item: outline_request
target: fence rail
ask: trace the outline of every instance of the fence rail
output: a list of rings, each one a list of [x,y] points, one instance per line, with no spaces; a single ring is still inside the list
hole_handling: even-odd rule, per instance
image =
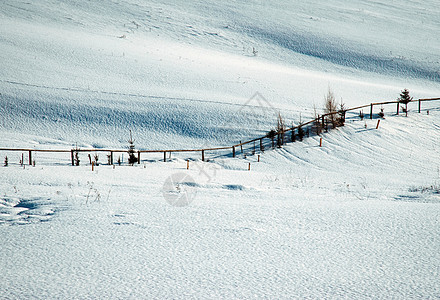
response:
[[[284,135],[290,131],[293,133],[300,128],[305,128],[311,125],[317,124],[323,128],[325,125],[325,119],[332,115],[339,114],[342,112],[340,111],[319,115],[317,117],[304,123],[282,130],[274,132],[272,136],[268,134],[230,146],[206,148],[200,149],[175,149],[153,150],[137,150],[138,160],[137,160],[139,164],[141,160],[141,153],[163,153],[165,162],[167,159],[167,154],[176,153],[200,152],[201,154],[202,161],[205,161],[205,151],[213,151],[232,150],[232,157],[236,156],[236,148],[240,147],[240,150],[243,154],[243,146],[254,143],[253,154],[257,150],[256,142],[259,142],[258,149],[263,152],[268,142],[267,139],[274,145],[274,138]],[[113,166],[113,153],[127,153],[128,149],[107,149],[95,148],[83,149],[79,148],[71,149],[40,149],[18,148],[0,148],[0,151],[5,152],[28,152],[29,160],[29,165],[32,165],[32,152],[59,153],[70,153],[71,161],[72,165],[74,165],[74,154],[77,152],[84,152],[88,153],[97,152],[108,152],[110,157],[110,162]],[[380,106],[392,104],[397,104],[396,113],[398,116],[400,108],[401,101],[388,101],[384,102],[374,102],[364,105],[346,109],[343,111],[344,117],[346,112],[358,110],[366,108],[370,108],[369,118],[372,119],[374,106]],[[418,112],[421,112],[422,103],[428,101],[438,101],[440,98],[425,98],[413,100],[407,103],[418,103]],[[24,164],[24,154],[22,154],[22,164]],[[282,144],[284,144],[284,137],[283,137]],[[266,143],[265,145],[264,139],[266,139]]]

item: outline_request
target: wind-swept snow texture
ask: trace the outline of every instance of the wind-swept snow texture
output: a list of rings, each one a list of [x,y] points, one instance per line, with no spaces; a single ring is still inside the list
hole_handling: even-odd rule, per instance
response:
[[[0,294],[4,298],[158,298],[242,299],[265,298],[347,298],[354,299],[377,298],[436,298],[440,291],[438,278],[440,259],[440,218],[439,129],[439,110],[432,110],[429,115],[412,114],[408,117],[392,117],[382,120],[380,129],[375,130],[376,120],[348,122],[345,127],[323,135],[323,147],[319,147],[317,137],[262,153],[259,164],[255,155],[246,159],[216,158],[208,162],[192,161],[188,171],[184,159],[171,159],[167,163],[150,161],[134,166],[98,166],[93,173],[85,163],[79,167],[52,165],[39,156],[42,165],[23,168],[10,155],[10,166],[0,168],[0,245],[0,266],[3,276],[0,285]],[[190,205],[183,207],[171,206],[168,200],[183,196]],[[167,183],[177,174],[184,174],[182,181],[175,182],[174,188]],[[246,170],[250,161],[253,170]]]
[[[276,121],[276,112],[269,118],[261,118],[258,128],[245,122],[234,114],[258,91],[277,110],[281,110],[286,118],[298,123],[300,112],[303,117],[309,116],[314,104],[320,108],[329,85],[348,107],[379,100],[395,99],[401,89],[408,87],[415,97],[430,97],[440,94],[440,42],[438,36],[440,7],[437,1],[414,2],[402,1],[385,2],[367,1],[308,2],[250,1],[243,3],[218,3],[214,1],[163,1],[37,1],[7,1],[1,3],[0,58],[2,65],[0,72],[2,131],[29,134],[53,138],[72,144],[121,147],[125,142],[128,129],[132,129],[139,147],[152,149],[167,147],[188,148],[209,144],[213,146],[227,145],[268,130]],[[233,130],[223,130],[225,124],[236,124]],[[256,128],[245,132],[243,128]]]
[[[437,102],[425,102],[419,115],[413,103],[408,117],[392,116],[396,107],[385,106],[386,117],[376,131],[377,119],[360,121],[355,112],[349,115],[345,127],[323,134],[323,148],[316,136],[272,150],[268,149],[260,157],[242,154],[237,148],[237,158],[206,153],[207,162],[191,159],[189,171],[184,155],[175,154],[164,164],[162,154],[144,154],[142,162],[131,167],[125,163],[115,168],[106,165],[106,156],[99,152],[101,165],[92,172],[86,154],[80,154],[81,166],[71,167],[69,154],[32,153],[37,166],[20,166],[21,152],[0,152],[0,298],[79,299],[93,298],[182,299],[392,298],[411,299],[439,297],[440,235],[439,110]],[[138,149],[190,148],[228,146],[264,134],[274,127],[279,111],[289,126],[312,118],[315,105],[319,114],[328,88],[348,107],[396,99],[403,88],[408,88],[414,98],[440,97],[440,6],[438,1],[160,1],[13,1],[0,2],[0,147],[67,149],[74,147],[126,148],[131,129]],[[183,196],[186,207],[172,206]],[[2,167],[7,154],[9,167]]]

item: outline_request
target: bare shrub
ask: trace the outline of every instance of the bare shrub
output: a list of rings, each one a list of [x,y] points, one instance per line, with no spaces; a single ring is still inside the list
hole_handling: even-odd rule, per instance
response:
[[[316,105],[313,105],[314,114],[314,118],[315,120],[314,125],[316,130],[316,134],[319,135],[322,131],[322,125],[320,121],[320,117],[317,111]],[[300,124],[302,124],[301,120],[301,116],[300,119]]]
[[[279,148],[280,147],[284,144],[284,139],[286,127],[285,123],[280,113],[278,113],[277,122],[276,132],[278,133],[277,143]]]
[[[296,141],[296,136],[293,122],[292,124],[292,130],[291,141],[294,142]]]
[[[79,166],[80,165],[79,150],[78,146],[76,145],[75,149],[74,150],[74,164],[75,166]]]
[[[338,122],[336,114],[337,110],[337,105],[333,91],[329,88],[328,89],[328,90],[324,100],[324,110],[325,114],[327,114],[326,118],[332,125],[334,129],[336,127]]]

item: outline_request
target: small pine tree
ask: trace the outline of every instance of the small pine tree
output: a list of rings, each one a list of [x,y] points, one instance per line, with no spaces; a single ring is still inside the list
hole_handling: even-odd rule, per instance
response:
[[[379,117],[384,118],[384,108],[381,108],[379,114],[378,112]]]
[[[9,157],[5,156],[4,165],[6,168],[8,165],[8,158]]]
[[[274,143],[274,139],[276,134],[275,129],[274,131],[273,129],[269,131],[267,135],[267,137],[271,139],[272,143],[272,148],[276,147],[275,146]]]
[[[298,137],[300,141],[302,141],[304,137],[305,134],[303,129],[301,125],[298,127]]]
[[[341,100],[341,104],[340,102],[339,106],[338,115],[339,113],[338,121],[338,125],[340,126],[344,126],[345,123],[346,109],[345,103],[342,102],[342,97]]]
[[[94,154],[94,158],[95,166],[98,166],[99,165],[99,161],[98,163],[99,159],[99,155],[98,154]]]
[[[132,138],[132,133],[130,129],[130,137],[128,151],[128,160],[129,164],[134,165],[134,163],[138,162],[138,160],[136,156],[135,155],[135,149],[134,140]]]
[[[413,97],[410,97],[409,92],[409,90],[405,88],[400,94],[400,96],[397,100],[401,103],[405,105],[405,108],[402,110],[406,113],[406,117],[408,112],[407,105],[407,104],[413,100]]]

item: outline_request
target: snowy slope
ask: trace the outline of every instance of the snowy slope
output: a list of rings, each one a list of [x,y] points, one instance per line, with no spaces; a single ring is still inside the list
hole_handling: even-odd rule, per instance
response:
[[[376,131],[377,119],[360,121],[356,112],[350,113],[345,127],[322,134],[323,148],[317,136],[260,153],[260,162],[245,146],[246,158],[237,150],[238,158],[206,152],[206,163],[196,154],[173,154],[166,164],[161,154],[145,154],[140,165],[108,166],[103,152],[99,154],[102,164],[92,172],[85,152],[78,167],[71,167],[69,154],[32,153],[37,166],[20,166],[21,152],[1,152],[1,161],[8,154],[9,167],[0,167],[0,299],[103,298],[198,298],[202,299],[373,298],[436,298],[440,293],[438,280],[440,260],[440,219],[439,110],[437,102],[423,103],[422,114],[417,114],[413,103],[408,117],[394,115],[395,106],[385,106],[386,117]],[[329,86],[348,107],[379,101],[395,100],[402,89],[408,87],[415,98],[440,97],[440,40],[438,36],[440,7],[437,1],[233,1],[62,1],[1,1],[0,7],[0,147],[69,149],[73,146],[104,148],[126,148],[129,130],[133,131],[137,149],[189,148],[226,146],[261,135],[273,128],[279,111],[288,125],[312,118],[314,104],[319,110]],[[188,155],[192,162],[186,170]]]
[[[102,164],[93,173],[88,166],[73,167],[47,164],[23,169],[16,163],[1,169],[0,230],[2,281],[0,285],[0,294],[5,298],[207,298],[211,299],[292,298],[400,298],[411,299],[436,297],[439,292],[438,275],[440,235],[439,186],[439,110],[432,110],[429,116],[414,114],[407,117],[387,117],[376,131],[376,120],[367,120],[367,130],[362,121],[348,122],[345,127],[325,134],[323,147],[313,138],[261,154],[261,162],[257,164],[255,156],[234,159],[217,158],[208,163],[192,162],[188,171],[184,160],[174,159],[166,163],[147,161],[133,167],[124,166],[113,168]],[[175,196],[190,198],[190,206],[174,207],[167,202]],[[165,183],[168,177],[183,174],[188,177],[170,190]],[[246,170],[248,161],[252,166],[252,171]]]
[[[420,3],[402,1],[390,4],[372,2],[298,3],[256,2],[221,4],[214,2],[178,2],[168,3],[141,1],[103,2],[41,1],[34,3],[11,1],[1,4],[0,58],[3,64],[0,75],[3,130],[43,136],[74,144],[120,146],[127,138],[127,128],[133,129],[141,148],[161,148],[172,142],[177,148],[203,144],[224,145],[232,132],[217,129],[258,91],[277,110],[282,110],[289,121],[299,122],[299,112],[305,115],[315,105],[319,108],[329,85],[348,106],[368,103],[374,99],[391,100],[405,87],[410,89],[415,97],[431,97],[439,94],[439,40],[437,36],[439,6],[436,1]],[[267,131],[275,121],[276,115],[264,120],[260,130]],[[238,128],[232,135],[234,142],[247,137]],[[253,124],[240,124],[236,128],[249,127]],[[253,57],[252,47],[259,52]]]

